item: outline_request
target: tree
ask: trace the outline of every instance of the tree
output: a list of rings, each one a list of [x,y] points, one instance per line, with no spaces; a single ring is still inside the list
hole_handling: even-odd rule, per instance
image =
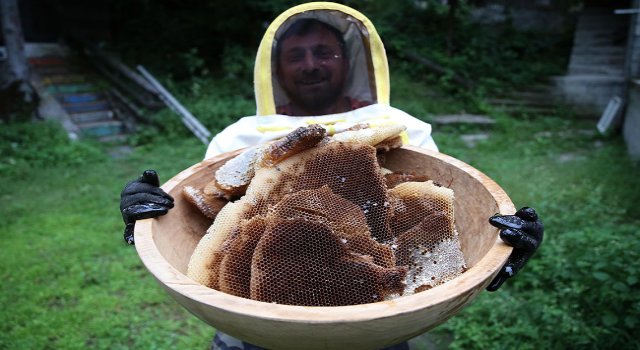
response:
[[[451,57],[455,49],[454,40],[455,29],[456,19],[455,17],[458,6],[458,0],[449,0],[449,10],[447,22],[447,56]]]
[[[9,118],[9,115],[19,109],[22,102],[32,102],[32,90],[29,84],[29,71],[24,46],[24,38],[19,14],[18,5],[16,0],[0,0],[0,21],[2,25],[2,32],[6,48],[7,58],[0,72],[0,112],[3,118]]]

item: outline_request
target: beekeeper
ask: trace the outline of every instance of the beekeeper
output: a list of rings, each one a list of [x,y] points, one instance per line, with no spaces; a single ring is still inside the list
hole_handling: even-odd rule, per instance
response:
[[[257,111],[256,116],[243,117],[215,136],[208,147],[205,159],[224,153],[280,138],[299,127],[314,124],[322,125],[330,135],[360,123],[375,125],[400,123],[408,127],[402,135],[404,143],[435,151],[439,151],[431,136],[431,126],[389,105],[390,87],[388,65],[382,42],[371,22],[360,13],[343,5],[332,3],[308,3],[291,8],[279,16],[268,28],[258,50],[254,74]],[[513,276],[528,260],[542,240],[543,227],[533,209],[524,207],[514,215],[491,218],[490,223],[502,229],[501,238],[515,248],[509,260],[487,290],[496,290],[508,278]],[[160,189],[157,174],[146,170],[137,180],[129,182],[122,193],[121,209],[126,226],[124,239],[132,245],[135,220],[163,215],[173,206],[173,199]],[[223,348],[258,348],[217,332],[213,345]],[[392,349],[408,349],[408,345],[403,342]]]
[[[258,51],[254,75],[257,109],[256,116],[242,118],[214,137],[206,153],[206,158],[237,149],[280,138],[297,127],[318,124],[325,126],[330,134],[343,130],[358,123],[368,123],[374,125],[389,123],[400,123],[407,126],[407,132],[402,135],[406,143],[436,151],[438,150],[431,136],[431,126],[389,105],[390,86],[387,60],[382,42],[371,23],[361,14],[347,7],[329,3],[311,3],[294,7],[278,17],[267,30]]]

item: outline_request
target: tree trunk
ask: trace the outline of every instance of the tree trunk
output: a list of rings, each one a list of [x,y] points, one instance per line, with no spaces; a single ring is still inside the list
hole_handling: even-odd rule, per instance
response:
[[[0,73],[0,89],[6,89],[12,86],[18,86],[18,90],[30,97],[31,90],[28,84],[29,78],[29,71],[24,46],[24,40],[17,0],[0,0],[0,21],[2,24],[2,32],[4,39],[7,54],[7,58]]]
[[[29,83],[29,69],[24,47],[24,40],[17,2],[17,0],[0,0],[0,21],[7,55],[7,59],[2,65],[0,71],[0,122],[25,121],[30,118],[35,107],[35,103],[32,89]]]
[[[455,14],[458,7],[458,0],[449,0],[449,7],[450,5],[447,22],[448,27],[447,34],[447,57],[451,57],[455,48],[454,43],[455,25],[456,23]]]

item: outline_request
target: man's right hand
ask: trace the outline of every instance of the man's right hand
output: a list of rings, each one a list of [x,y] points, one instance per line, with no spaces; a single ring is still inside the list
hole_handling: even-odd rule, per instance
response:
[[[134,229],[135,221],[138,220],[158,217],[166,214],[170,208],[174,208],[174,199],[160,188],[160,182],[157,173],[153,170],[147,170],[136,180],[128,182],[121,194],[121,199],[120,208],[125,225],[124,238],[128,244],[134,244]]]

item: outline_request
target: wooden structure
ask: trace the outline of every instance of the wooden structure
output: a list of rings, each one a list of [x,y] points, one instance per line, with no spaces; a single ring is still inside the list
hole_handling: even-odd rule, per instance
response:
[[[182,188],[186,185],[197,187],[209,182],[218,168],[243,150],[231,152],[203,161],[182,172],[161,187],[175,198],[175,206],[166,216],[137,222],[135,232],[136,248],[142,261],[158,282],[172,297],[193,314],[213,327],[249,343],[272,349],[371,349],[389,346],[417,336],[437,326],[461,310],[483,291],[506,261],[512,249],[499,239],[498,230],[488,223],[488,218],[496,213],[513,214],[516,210],[506,193],[492,180],[467,164],[446,155],[410,146],[389,151],[386,166],[392,170],[408,170],[427,175],[435,181],[450,185],[456,196],[454,204],[457,228],[466,262],[470,269],[457,278],[441,286],[410,296],[372,304],[336,307],[307,307],[270,304],[232,296],[200,285],[186,277],[187,265],[196,246],[212,222],[182,196]]]
[[[640,61],[640,0],[633,0],[630,9],[633,11],[626,16],[630,16],[631,25],[630,26],[626,66],[629,80],[626,98],[627,103],[622,128],[622,132],[626,142],[629,155],[636,161],[640,161]]]
[[[109,141],[123,139],[125,132],[133,132],[135,125],[133,120],[125,118],[118,103],[102,78],[73,58],[69,63],[69,58],[64,55],[56,56],[30,58],[31,72],[30,83],[34,88],[40,100],[38,111],[40,117],[46,119],[54,119],[59,120],[72,139],[78,139],[84,137],[94,137],[102,141]]]
[[[175,112],[189,129],[205,144],[209,143],[212,134],[168,92],[152,75],[145,71],[143,76],[89,42],[84,40],[84,58],[91,63],[97,72],[84,66],[88,63],[77,58],[71,63],[64,53],[55,56],[35,57],[29,58],[29,63],[32,67],[30,81],[40,99],[39,115],[45,119],[56,119],[60,121],[72,139],[77,139],[84,136],[95,137],[102,141],[110,141],[124,138],[126,133],[134,133],[137,122],[149,123],[148,117],[143,111],[157,111],[166,106]]]
[[[630,19],[628,15],[616,15],[614,10],[630,8],[630,1],[626,0],[603,1],[599,0],[584,0],[584,7],[578,15],[571,55],[567,69],[567,75],[549,78],[556,88],[556,92],[578,115],[589,118],[596,119],[600,118],[612,98],[616,96],[624,97],[629,76],[626,67]]]

